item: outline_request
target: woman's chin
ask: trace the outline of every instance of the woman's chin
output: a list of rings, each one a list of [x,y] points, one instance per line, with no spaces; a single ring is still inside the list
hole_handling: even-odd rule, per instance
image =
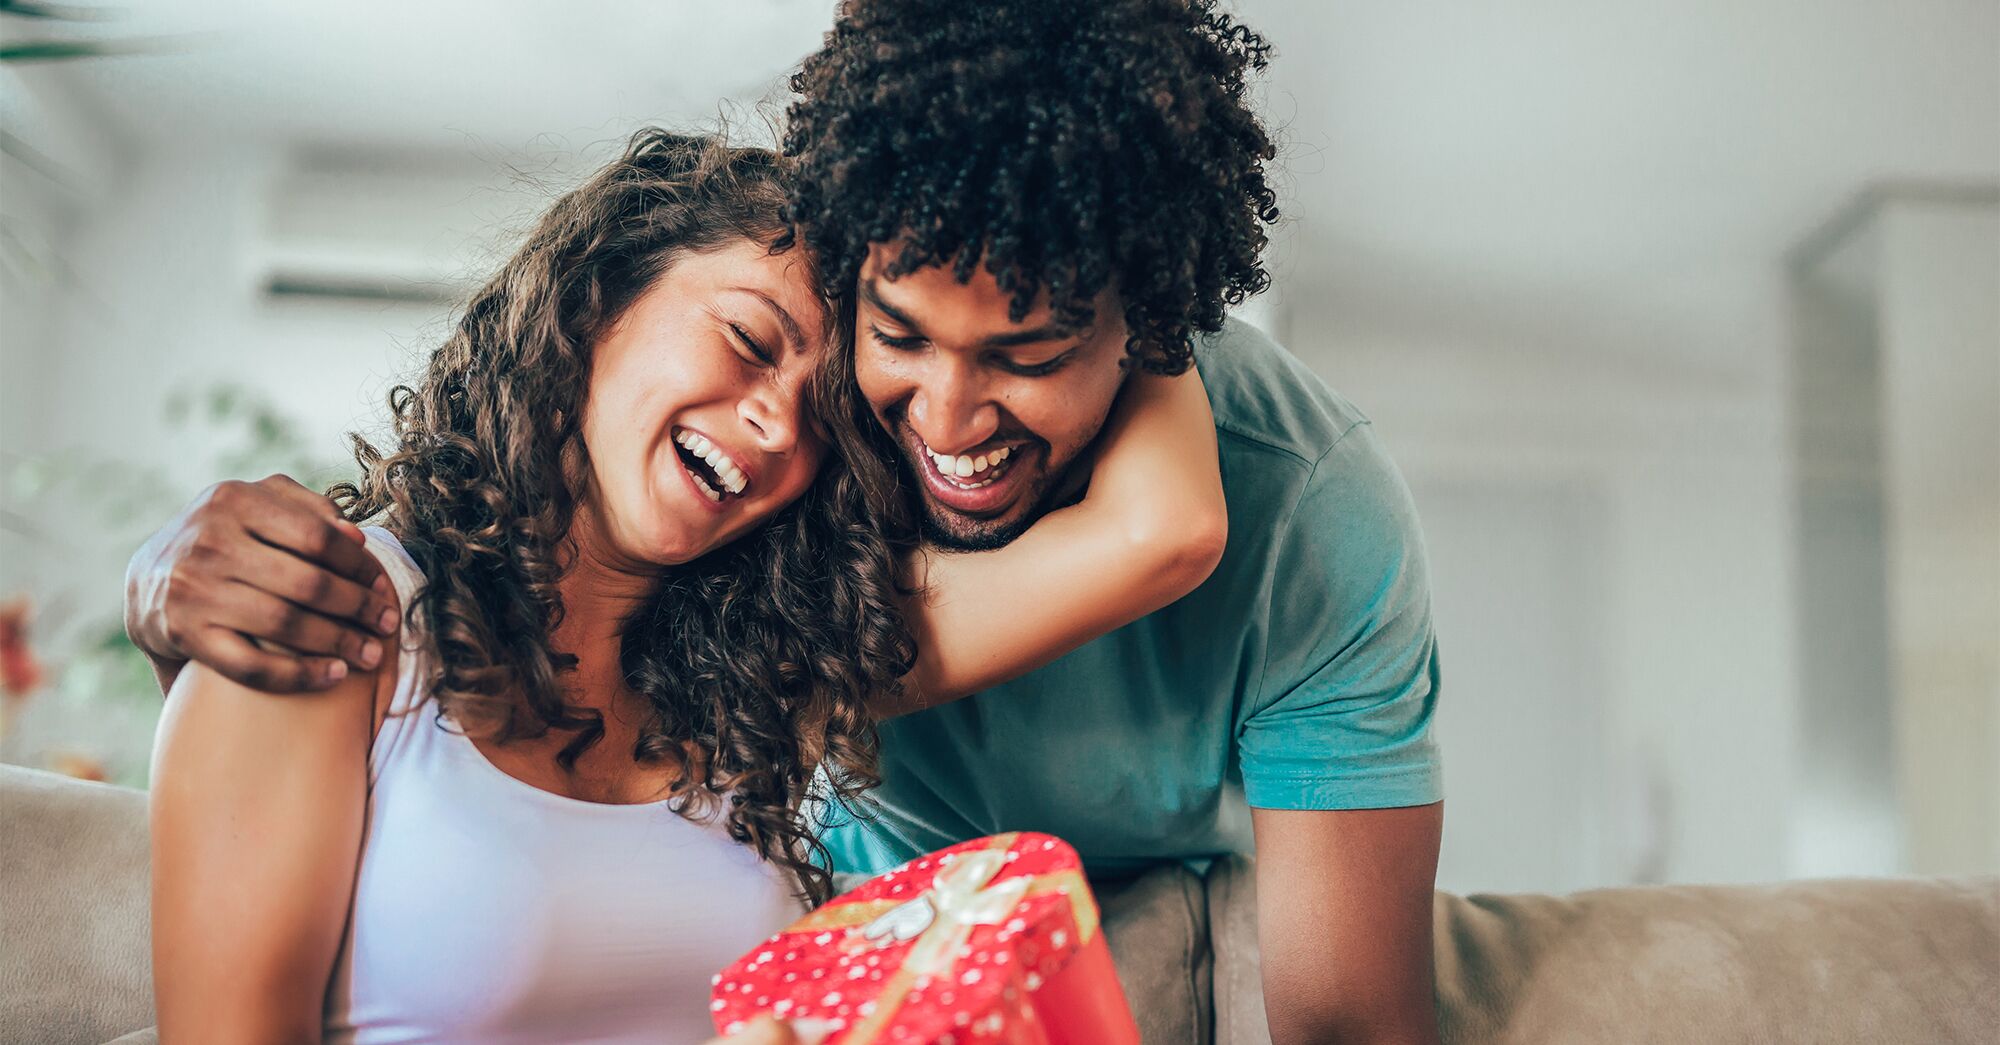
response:
[[[672,518],[655,517],[642,521],[632,521],[610,528],[610,546],[618,561],[623,561],[627,570],[676,566],[698,558],[720,543],[710,529],[687,526]]]
[[[716,541],[698,541],[683,537],[657,539],[646,544],[637,557],[648,564],[659,567],[679,566],[692,561],[706,554],[720,543]]]
[[[755,527],[765,513],[744,513],[740,511],[723,515],[679,511],[678,506],[658,505],[645,518],[617,528],[619,549],[629,559],[660,567],[681,565],[701,557],[729,543]]]

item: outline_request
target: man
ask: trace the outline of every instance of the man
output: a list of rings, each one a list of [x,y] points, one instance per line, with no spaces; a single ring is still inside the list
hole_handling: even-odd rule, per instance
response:
[[[785,147],[799,162],[790,220],[814,250],[852,326],[854,375],[912,489],[931,544],[969,553],[1006,544],[1088,482],[1089,451],[1131,366],[1174,373],[1196,364],[1211,396],[1230,520],[1229,547],[1213,576],[1189,597],[1008,684],[884,723],[879,811],[835,824],[827,841],[841,872],[875,872],[951,842],[1012,828],[1048,831],[1072,841],[1107,891],[1160,867],[1255,851],[1264,989],[1273,1042],[1435,1042],[1429,912],[1441,823],[1438,758],[1428,728],[1438,689],[1426,570],[1409,495],[1363,416],[1262,335],[1224,319],[1225,308],[1268,284],[1258,257],[1277,209],[1263,169],[1274,150],[1244,98],[1246,78],[1266,64],[1268,45],[1203,0],[1016,1],[967,5],[939,0],[857,0],[795,77]],[[133,638],[165,664],[205,651],[173,636],[208,636],[218,667],[304,688],[338,656],[366,668],[363,633],[392,605],[352,584],[373,574],[324,521],[331,510],[294,485],[234,486],[163,532],[134,559],[129,610]],[[232,575],[224,549],[254,531],[335,571]],[[1115,918],[1106,925],[1128,984],[1187,979],[1183,955],[1130,954]],[[254,615],[218,596],[233,580],[317,612]],[[292,658],[250,650],[245,635],[272,638],[314,656]]]

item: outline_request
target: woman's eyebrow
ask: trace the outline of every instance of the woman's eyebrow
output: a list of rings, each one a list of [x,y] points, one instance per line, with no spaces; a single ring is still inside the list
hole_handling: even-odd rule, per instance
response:
[[[734,287],[733,289],[756,297],[774,314],[781,328],[784,337],[788,344],[797,349],[806,344],[802,329],[793,316],[771,296],[763,291],[752,287]]]

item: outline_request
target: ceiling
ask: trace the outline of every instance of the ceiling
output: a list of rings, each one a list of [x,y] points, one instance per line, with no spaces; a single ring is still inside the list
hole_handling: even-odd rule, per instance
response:
[[[1748,314],[1741,273],[1777,269],[1788,250],[1865,186],[1887,179],[2000,180],[2000,4],[1989,0],[1694,0],[1648,5],[1522,0],[1505,4],[1415,0],[1399,3],[1244,0],[1234,6],[1279,48],[1262,100],[1281,141],[1287,227],[1273,254],[1279,270],[1339,288],[1317,300],[1363,322],[1371,313],[1479,328],[1518,322],[1523,341],[1582,325],[1614,330],[1640,316],[1666,340],[1722,338]],[[459,4],[356,0],[338,4],[281,4],[243,0],[149,0],[92,33],[165,40],[168,53],[75,64],[83,89],[121,135],[143,143],[245,140],[300,147],[432,153],[588,149],[619,138],[638,122],[711,119],[727,99],[740,122],[756,123],[755,101],[781,97],[781,75],[816,45],[833,9],[826,0],[556,4],[495,0]],[[1579,299],[1604,300],[1606,309],[1577,309]]]
[[[149,42],[159,52],[88,62],[88,87],[119,126],[139,138],[219,138],[449,151],[473,145],[506,150],[579,134],[619,137],[637,121],[712,118],[720,101],[751,102],[773,90],[781,73],[816,46],[831,20],[831,5],[821,0],[734,0],[728,3],[487,0],[423,3],[400,0],[346,0],[337,4],[272,3],[267,0],[141,0],[119,18],[84,28],[91,36]]]

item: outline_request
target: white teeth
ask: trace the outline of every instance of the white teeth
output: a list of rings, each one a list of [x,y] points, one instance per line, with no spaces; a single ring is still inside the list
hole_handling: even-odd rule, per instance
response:
[[[683,431],[674,436],[674,441],[704,462],[714,471],[726,491],[733,495],[739,495],[748,487],[747,477],[740,467],[706,437],[694,432]],[[720,500],[722,495],[698,475],[692,473],[703,491],[714,500]]]
[[[938,454],[926,447],[925,451],[932,459],[940,475],[953,480],[955,485],[965,489],[975,489],[988,485],[997,480],[998,476],[989,477],[978,483],[970,484],[955,481],[995,469],[1011,457],[1011,447],[1004,447],[980,456]]]
[[[698,474],[690,472],[692,478],[700,491],[712,501],[719,502],[723,495],[715,490]]]

